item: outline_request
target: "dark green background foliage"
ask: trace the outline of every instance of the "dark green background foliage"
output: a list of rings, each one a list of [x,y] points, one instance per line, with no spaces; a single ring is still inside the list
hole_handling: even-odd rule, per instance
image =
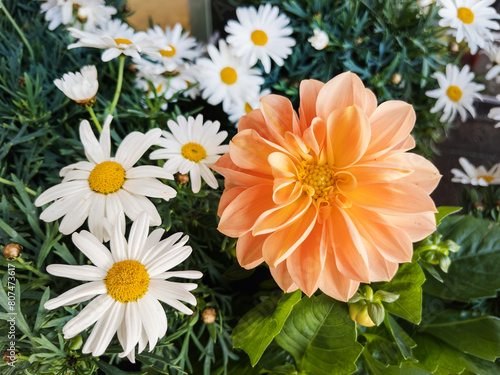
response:
[[[417,120],[413,134],[417,141],[417,151],[430,158],[435,152],[435,142],[443,138],[448,125],[439,121],[440,114],[431,114],[430,109],[435,105],[435,100],[426,96],[426,91],[438,88],[437,81],[429,76],[435,71],[443,70],[447,63],[455,62],[456,58],[449,50],[447,42],[439,39],[445,35],[443,29],[437,25],[439,18],[436,7],[432,6],[426,14],[415,0],[400,0],[396,1],[380,0],[231,0],[232,4],[240,6],[247,5],[258,5],[268,3],[279,6],[280,10],[289,16],[297,44],[291,56],[286,59],[283,67],[275,67],[266,81],[266,85],[288,96],[296,103],[298,99],[298,87],[301,80],[308,79],[317,79],[324,82],[345,71],[351,71],[359,75],[366,87],[372,89],[380,102],[388,100],[403,100],[413,105],[417,114]],[[327,48],[319,51],[313,48],[308,40],[313,34],[315,27],[328,33],[330,42]],[[395,84],[392,77],[396,74],[401,75],[401,82]]]

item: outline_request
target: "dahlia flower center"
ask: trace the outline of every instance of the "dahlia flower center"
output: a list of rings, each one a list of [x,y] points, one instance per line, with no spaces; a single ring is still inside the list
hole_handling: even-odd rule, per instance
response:
[[[125,260],[113,264],[113,265],[109,270],[104,280],[107,289],[107,293],[115,300],[123,303],[136,301],[144,296],[148,290],[150,279],[149,275],[144,265],[138,261],[132,260]]]
[[[467,24],[471,24],[474,20],[474,13],[468,8],[464,7],[460,7],[457,11],[457,16],[463,23]]]
[[[204,147],[202,145],[192,142],[182,145],[181,154],[184,158],[197,163],[206,158],[206,151]]]
[[[172,48],[169,50],[160,50],[159,52],[162,56],[167,57],[172,57],[176,54],[176,50],[175,47],[169,44],[168,47]]]
[[[221,70],[220,74],[222,82],[228,85],[230,85],[234,84],[237,80],[237,73],[235,69],[230,67],[225,67],[225,68]]]
[[[452,85],[447,89],[446,93],[449,98],[453,101],[457,102],[461,99],[462,95],[462,92],[460,88],[456,86]]]
[[[298,176],[302,184],[306,185],[313,189],[309,194],[316,200],[320,198],[327,201],[329,196],[334,187],[334,171],[327,165],[311,164],[303,161],[300,166]]]
[[[88,180],[90,189],[98,193],[107,195],[108,194],[117,192],[123,185],[125,181],[125,170],[120,164],[113,161],[106,161],[96,165],[90,173]]]
[[[268,38],[267,34],[263,31],[261,30],[254,30],[251,35],[251,39],[254,44],[258,46],[263,46],[267,44]]]
[[[244,110],[245,108],[245,111],[247,114],[253,110],[253,109],[249,103],[247,101],[245,104]]]
[[[494,177],[487,175],[482,175],[477,177],[478,179],[482,179],[488,183],[491,183],[494,179]]]
[[[130,41],[131,40],[120,38],[118,38],[116,39],[113,40],[117,43],[117,45],[123,44],[128,45],[130,45],[134,43]]]

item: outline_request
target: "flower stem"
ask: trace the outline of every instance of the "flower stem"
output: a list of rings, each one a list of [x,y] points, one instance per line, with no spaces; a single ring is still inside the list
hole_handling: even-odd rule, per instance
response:
[[[0,183],[7,184],[5,185],[15,186],[15,184],[11,181],[1,178],[0,179]],[[25,186],[24,188],[26,192],[34,196],[38,195],[37,194],[35,191]]]
[[[30,271],[38,276],[43,279],[47,279],[51,277],[50,276],[46,274],[43,273],[29,264],[32,262],[27,263],[20,257],[19,256],[16,260],[23,266],[19,268],[25,269]]]
[[[96,126],[96,127],[100,134],[102,132],[102,128],[96,116],[94,110],[93,112],[92,106],[86,106],[87,110],[88,110],[93,121]]]
[[[124,69],[125,56],[124,55],[120,55],[119,59],[119,69],[118,76],[117,85],[114,97],[109,112],[109,114],[113,115],[113,113],[116,107],[121,91],[123,81]]]
[[[0,0],[0,7],[3,11],[8,20],[10,21],[16,31],[17,31],[21,38],[23,42],[26,46],[29,52],[32,61],[33,59],[34,61],[34,53],[31,46],[25,36],[23,32],[6,8],[4,5],[2,0]]]

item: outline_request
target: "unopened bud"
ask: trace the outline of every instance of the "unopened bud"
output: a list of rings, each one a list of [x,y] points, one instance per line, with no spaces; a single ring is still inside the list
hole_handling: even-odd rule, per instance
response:
[[[396,85],[400,84],[402,80],[402,78],[401,74],[397,73],[394,73],[391,77],[391,82]]]
[[[22,253],[23,248],[20,244],[13,242],[5,245],[2,252],[4,257],[8,260],[13,260],[18,258]]]
[[[203,310],[202,315],[202,319],[205,324],[211,324],[215,322],[217,314],[215,309],[212,307],[207,307]]]
[[[175,180],[180,183],[180,184],[185,185],[189,183],[189,176],[186,174],[177,173],[175,176]]]
[[[451,42],[449,45],[449,49],[450,51],[455,53],[459,52],[459,45],[455,42]]]
[[[352,320],[366,327],[370,327],[375,326],[375,324],[370,317],[368,310],[368,304],[363,300],[353,303],[349,303],[349,314]]]
[[[477,211],[482,212],[484,211],[485,207],[484,203],[477,201],[478,202],[474,202],[474,206]]]
[[[10,348],[6,349],[3,353],[3,359],[6,364],[7,362],[7,364],[16,362],[19,352],[13,347],[11,346]]]

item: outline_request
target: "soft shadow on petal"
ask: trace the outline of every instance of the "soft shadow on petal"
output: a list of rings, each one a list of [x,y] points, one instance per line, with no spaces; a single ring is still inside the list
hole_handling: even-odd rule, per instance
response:
[[[432,212],[426,212],[417,214],[409,215],[381,215],[386,219],[393,225],[401,229],[410,236],[412,242],[420,241],[428,236],[433,233],[436,229],[436,223],[435,214]]]
[[[318,94],[321,89],[325,84],[317,80],[311,79],[301,81],[299,91],[300,89],[300,109],[299,107],[300,126],[301,132],[306,131],[316,116],[316,102]]]
[[[239,186],[250,186],[262,184],[268,184],[272,185],[273,183],[272,175],[263,175],[250,170],[246,170],[239,167],[234,164],[229,154],[225,154],[214,164],[210,167],[225,177],[225,186],[226,190]]]
[[[290,293],[298,289],[298,287],[293,281],[287,269],[286,262],[282,262],[275,267],[269,267],[269,269],[273,278],[280,288],[286,293]]]
[[[238,261],[240,265],[246,269],[250,269],[254,268],[260,264],[264,261],[262,250],[263,243],[267,239],[268,235],[254,236],[250,233],[252,232],[247,232],[239,238],[236,247],[236,252]]]

